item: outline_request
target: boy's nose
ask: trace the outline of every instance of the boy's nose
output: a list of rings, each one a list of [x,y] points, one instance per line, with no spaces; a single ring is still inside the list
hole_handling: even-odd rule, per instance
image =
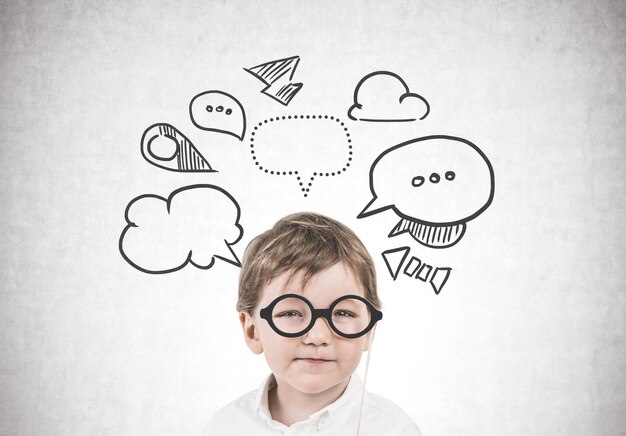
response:
[[[312,328],[304,335],[303,340],[305,343],[322,344],[328,342],[333,333],[328,324],[326,319],[319,317],[315,322]]]

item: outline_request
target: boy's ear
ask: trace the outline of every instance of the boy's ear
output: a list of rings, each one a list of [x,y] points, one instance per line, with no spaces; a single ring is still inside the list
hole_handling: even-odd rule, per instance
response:
[[[243,331],[245,340],[249,348],[253,353],[257,354],[261,354],[263,351],[263,349],[253,317],[248,313],[244,311],[239,313],[239,319],[242,326]]]

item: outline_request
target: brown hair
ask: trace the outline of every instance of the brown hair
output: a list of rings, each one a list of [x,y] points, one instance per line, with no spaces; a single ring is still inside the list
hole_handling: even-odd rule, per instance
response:
[[[272,228],[253,239],[245,249],[239,281],[237,310],[252,313],[261,296],[262,288],[273,279],[286,272],[290,272],[290,279],[298,272],[303,271],[303,285],[314,275],[339,262],[344,263],[353,273],[365,291],[365,297],[379,310],[382,304],[378,298],[374,263],[366,248],[353,231],[338,221],[316,213],[303,212],[286,216],[277,222]]]

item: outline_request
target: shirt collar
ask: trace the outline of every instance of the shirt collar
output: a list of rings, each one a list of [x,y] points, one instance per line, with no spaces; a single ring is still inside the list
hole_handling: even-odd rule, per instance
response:
[[[351,376],[346,388],[342,394],[337,400],[318,411],[310,415],[307,421],[313,421],[317,422],[318,428],[322,427],[329,416],[342,409],[348,408],[351,402],[353,406],[359,403],[362,392],[363,384],[358,375],[355,373]],[[257,390],[254,406],[257,415],[267,422],[268,425],[273,428],[286,428],[286,426],[272,419],[269,407],[268,392],[276,386],[276,380],[274,375],[270,374],[261,384]]]
[[[276,381],[274,375],[270,374],[261,384],[257,390],[255,401],[254,405],[256,414],[262,418],[267,421],[268,425],[272,420],[271,415],[269,409],[268,392],[276,386]]]

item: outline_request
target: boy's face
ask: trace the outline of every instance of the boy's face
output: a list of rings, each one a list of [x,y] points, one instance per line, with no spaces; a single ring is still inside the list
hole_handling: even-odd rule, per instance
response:
[[[346,381],[354,372],[358,365],[363,351],[367,350],[371,332],[359,338],[347,339],[335,334],[323,318],[317,319],[312,329],[302,336],[294,338],[283,337],[276,333],[265,320],[260,318],[259,313],[260,309],[266,307],[278,296],[289,293],[302,295],[310,301],[315,308],[328,308],[335,299],[347,294],[355,294],[364,297],[364,291],[352,271],[340,262],[315,275],[302,288],[302,273],[297,273],[288,283],[289,273],[285,273],[273,280],[263,288],[261,299],[252,316],[244,312],[239,315],[249,349],[258,354],[263,352],[269,366],[276,378],[277,383],[304,393],[314,394],[322,392]]]

